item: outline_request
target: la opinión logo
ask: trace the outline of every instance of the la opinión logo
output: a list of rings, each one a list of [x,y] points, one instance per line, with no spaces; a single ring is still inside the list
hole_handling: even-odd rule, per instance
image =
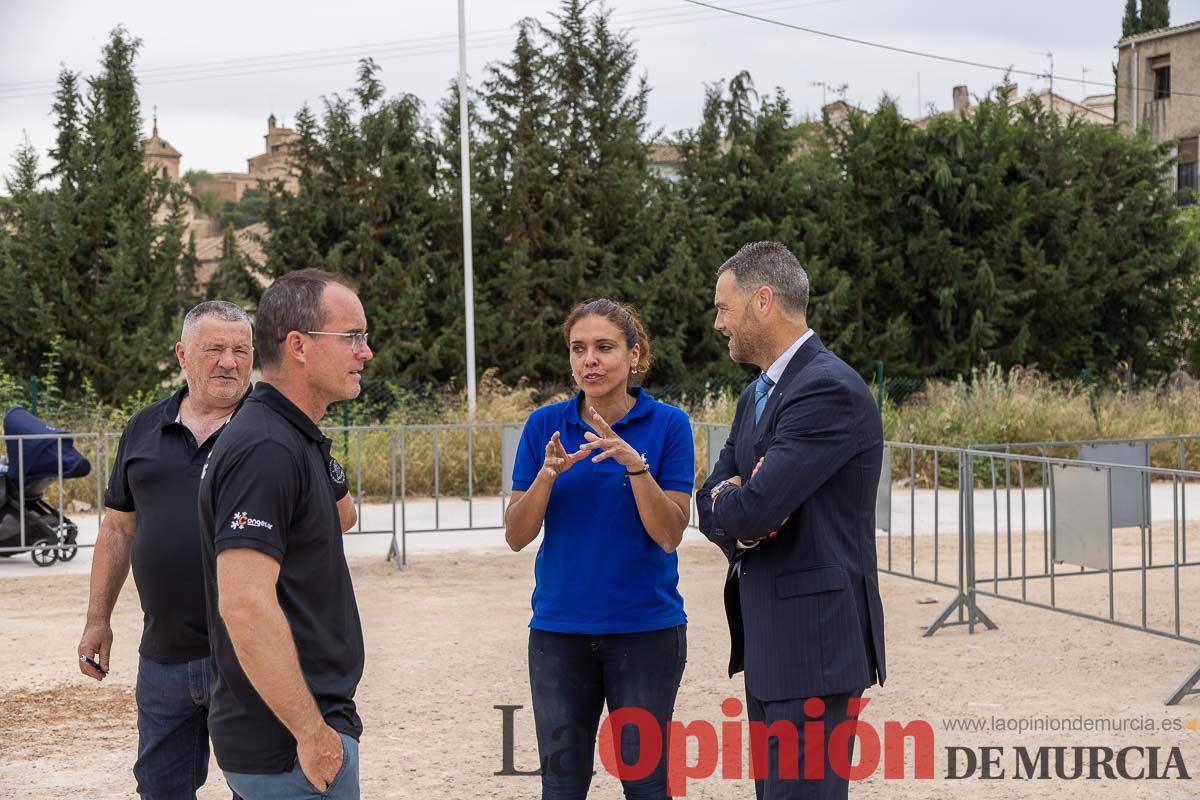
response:
[[[848,718],[827,734],[822,719],[826,706],[820,698],[808,698],[803,707],[807,720],[799,727],[790,721],[746,722],[739,719],[745,709],[740,699],[728,698],[721,703],[721,712],[727,719],[716,725],[706,720],[669,722],[665,739],[654,716],[644,709],[633,707],[617,709],[606,716],[600,726],[597,745],[603,769],[621,780],[638,780],[650,776],[666,752],[668,792],[673,797],[686,797],[688,781],[710,778],[719,772],[723,779],[766,778],[768,773],[768,740],[775,739],[778,746],[778,771],[782,779],[818,780],[825,777],[827,746],[829,767],[837,776],[859,782],[876,773],[882,761],[885,778],[898,780],[906,777],[906,745],[912,743],[914,779],[933,780],[935,741],[933,728],[927,721],[885,722],[883,736],[870,724],[857,719],[870,700],[862,697],[849,701]],[[502,713],[503,765],[497,776],[538,776],[542,770],[522,771],[515,768],[515,713],[524,707],[519,705],[496,705]],[[640,746],[637,762],[626,763],[619,752],[620,733],[627,725],[637,728]],[[544,768],[552,770],[578,761],[574,746],[566,745],[562,750],[544,755]],[[850,742],[857,739],[858,764],[850,764]],[[749,748],[749,770],[743,770],[747,744]],[[558,741],[569,726],[552,737]],[[694,742],[695,758],[687,757]],[[800,763],[801,746],[804,753],[803,769]]]
[[[742,701],[729,697],[719,706],[725,719],[716,725],[706,720],[669,722],[665,738],[652,713],[637,707],[616,709],[601,721],[597,742],[601,763],[608,773],[624,781],[648,778],[666,753],[667,791],[673,797],[686,797],[689,781],[707,779],[719,773],[722,779],[764,778],[768,777],[768,743],[774,738],[777,747],[779,776],[785,780],[819,780],[825,777],[826,764],[840,778],[858,782],[874,776],[882,763],[884,780],[934,780],[936,739],[932,725],[924,720],[883,722],[883,735],[872,724],[859,719],[870,699],[851,699],[847,719],[827,732],[822,718],[826,706],[820,698],[809,698],[802,706],[807,719],[798,726],[785,720],[768,724],[738,719],[745,710]],[[978,747],[946,746],[944,779],[1019,780],[1190,780],[1179,747],[1133,746],[1118,748],[1099,746],[1012,747],[986,746]],[[502,715],[502,766],[495,776],[539,776],[543,770],[566,770],[578,764],[578,752],[572,743],[543,756],[542,769],[518,770],[515,764],[515,718],[522,705],[495,705]],[[636,727],[640,748],[637,761],[628,764],[621,756],[620,734],[628,726]],[[570,736],[570,725],[553,733],[553,741],[589,741],[591,731],[580,731],[581,736]],[[851,741],[858,761],[851,763]]]

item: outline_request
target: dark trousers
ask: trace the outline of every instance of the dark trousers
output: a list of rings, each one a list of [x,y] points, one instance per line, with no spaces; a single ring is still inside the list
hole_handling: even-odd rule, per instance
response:
[[[207,657],[186,662],[162,663],[140,656],[136,686],[137,722],[139,741],[134,770],[139,795],[145,800],[194,800],[197,790],[205,783],[209,762],[209,743],[207,721],[214,670],[211,659]]]
[[[850,700],[861,697],[863,689],[849,694],[831,695],[818,698],[825,706],[821,718],[805,713],[805,698],[774,701],[763,701],[756,698],[747,690],[747,717],[750,723],[763,723],[769,730],[773,723],[783,722],[785,729],[797,731],[794,753],[783,752],[784,770],[781,774],[781,747],[791,748],[791,741],[773,736],[767,737],[767,778],[754,780],[757,800],[845,800],[848,796],[848,780],[835,772],[830,763],[829,737],[836,727],[849,718],[848,707]],[[805,779],[805,722],[815,723],[819,721],[823,726],[824,738],[820,750],[824,755],[823,779]],[[852,762],[854,737],[850,737],[847,744],[846,765]],[[751,759],[756,758],[755,737],[750,736]]]
[[[656,631],[625,634],[567,634],[530,630],[529,663],[532,700],[542,773],[542,800],[580,800],[586,798],[594,768],[594,752],[601,713],[606,703],[610,713],[619,708],[638,708],[650,713],[659,726],[662,750],[656,767],[645,779],[621,781],[627,800],[661,800],[666,797],[666,734],[686,660],[686,625]],[[639,764],[641,748],[637,726],[625,724],[620,731],[620,756],[625,765]]]

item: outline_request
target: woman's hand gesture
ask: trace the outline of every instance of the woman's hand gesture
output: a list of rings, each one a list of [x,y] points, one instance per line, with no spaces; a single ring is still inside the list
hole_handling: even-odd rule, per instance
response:
[[[595,429],[600,432],[599,436],[587,430],[584,435],[587,442],[579,448],[581,453],[597,450],[602,451],[591,459],[593,463],[612,458],[624,466],[627,472],[641,470],[645,463],[643,457],[617,434],[613,430],[604,418],[593,407],[589,407]]]
[[[560,433],[556,430],[545,447],[545,456],[541,474],[551,481],[555,479],[587,455],[588,451],[582,448],[574,453],[567,454],[560,440]]]

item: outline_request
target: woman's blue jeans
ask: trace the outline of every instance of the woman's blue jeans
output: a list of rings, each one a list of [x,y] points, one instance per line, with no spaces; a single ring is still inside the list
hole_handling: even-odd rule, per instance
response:
[[[580,800],[586,798],[593,773],[596,738],[603,709],[606,703],[610,714],[616,709],[635,708],[648,712],[658,724],[661,748],[656,768],[643,779],[621,781],[627,800],[662,800],[666,794],[667,731],[686,660],[686,625],[655,631],[623,634],[569,634],[530,630],[529,663],[533,707],[542,774],[542,800]],[[624,725],[620,732],[620,758],[627,766],[640,763],[641,744],[637,725]]]

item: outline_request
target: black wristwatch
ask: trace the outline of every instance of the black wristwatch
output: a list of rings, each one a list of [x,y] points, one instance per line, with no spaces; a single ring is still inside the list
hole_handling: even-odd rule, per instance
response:
[[[635,471],[630,471],[626,468],[626,476],[629,477],[640,475],[649,472],[650,466],[645,454],[641,454],[642,464],[642,468]]]

